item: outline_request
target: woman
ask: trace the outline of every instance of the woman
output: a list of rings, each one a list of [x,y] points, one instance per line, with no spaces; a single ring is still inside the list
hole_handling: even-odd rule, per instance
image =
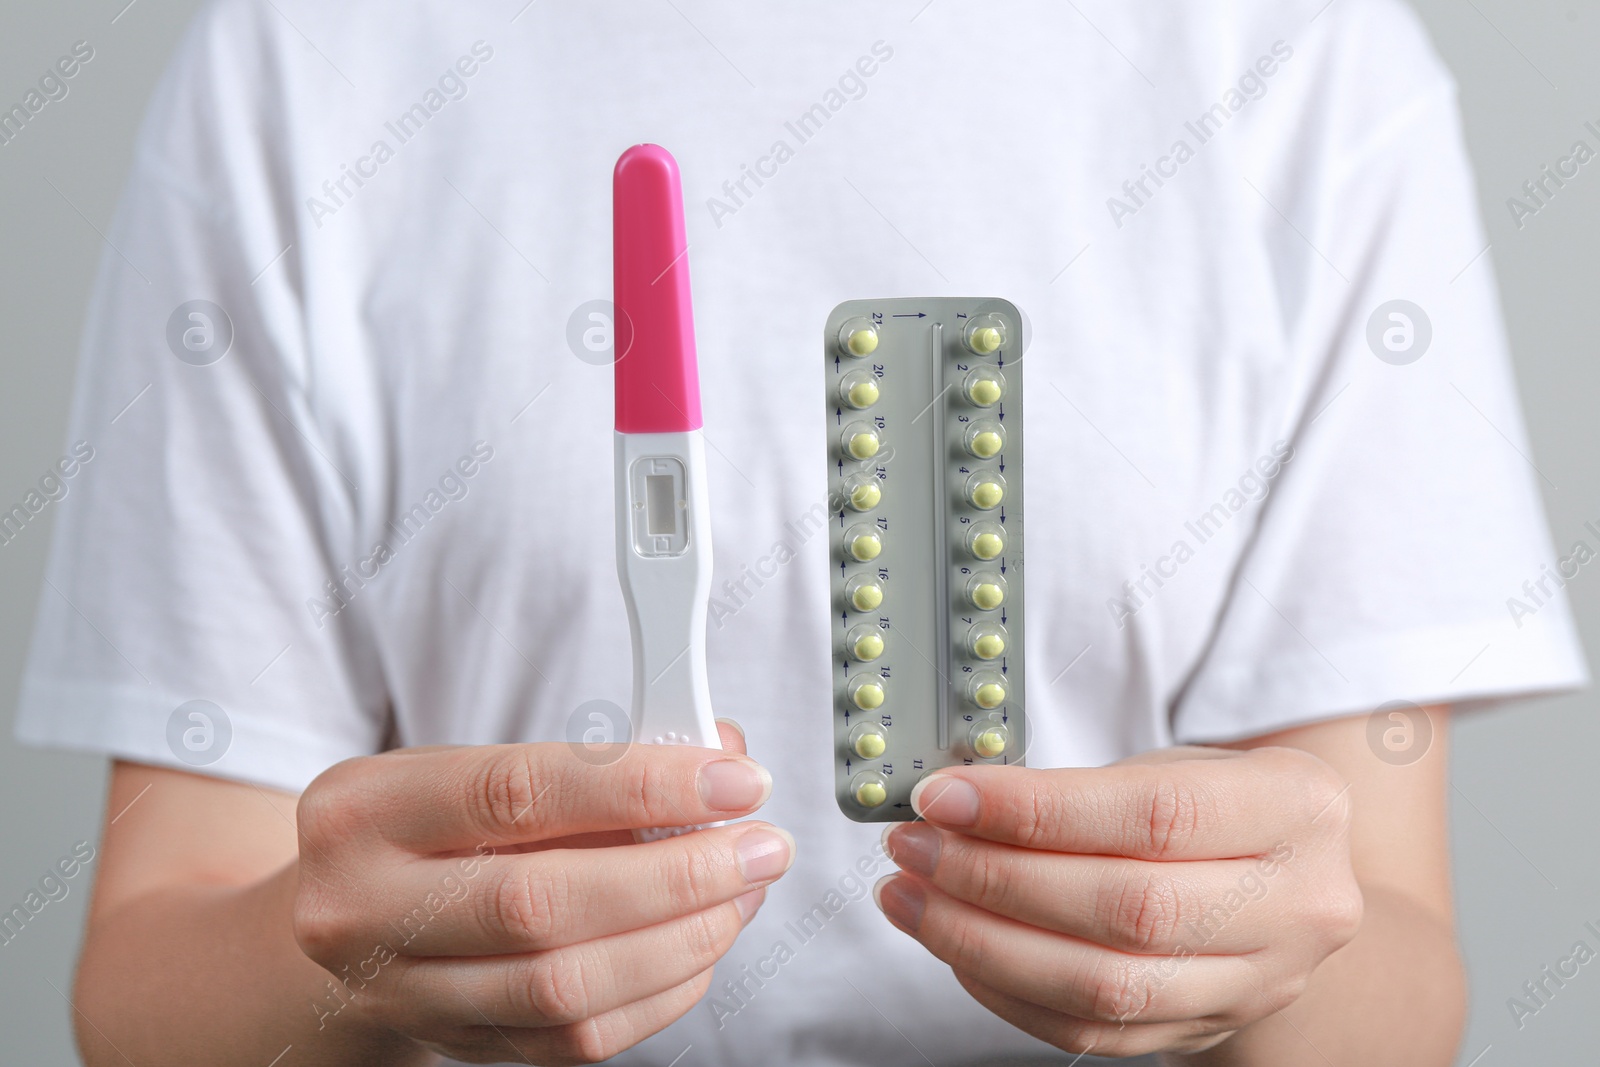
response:
[[[1228,1065],[1450,1063],[1464,1013],[1444,828],[1448,705],[1580,685],[1585,671],[1559,596],[1512,620],[1504,603],[1548,557],[1448,78],[1411,16],[1387,0],[1162,8],[1069,5],[641,4],[370,5],[217,0],[197,18],[154,100],[93,301],[73,429],[96,453],[64,504],[23,702],[21,737],[115,756],[94,904],[75,994],[80,1045],[89,1064],[531,1062],[884,1064],[1073,1061],[1082,1054]],[[930,292],[1004,295],[1029,311],[1030,768],[933,776],[917,797],[922,821],[878,837],[830,805],[826,541],[791,527],[821,499],[822,420],[791,397],[815,395],[817,326],[843,298]],[[774,577],[743,588],[708,640],[727,753],[649,748],[595,768],[562,743],[587,700],[625,700],[627,639],[610,546],[609,370],[578,344],[609,284],[609,167],[622,148],[644,139],[670,146],[686,174],[720,588],[785,543]],[[626,829],[737,818],[766,817],[644,846]]]

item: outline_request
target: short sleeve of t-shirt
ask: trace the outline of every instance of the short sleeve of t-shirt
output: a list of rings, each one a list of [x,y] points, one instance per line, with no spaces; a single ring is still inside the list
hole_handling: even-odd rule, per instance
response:
[[[1274,146],[1285,182],[1259,188],[1260,210],[1274,236],[1284,328],[1306,381],[1285,421],[1293,457],[1281,468],[1202,660],[1173,704],[1174,734],[1185,742],[1259,735],[1289,723],[1381,706],[1391,701],[1466,702],[1583,685],[1587,676],[1545,524],[1539,489],[1554,489],[1528,444],[1513,381],[1486,236],[1481,225],[1452,82],[1411,15],[1364,7],[1372,34],[1354,17],[1326,45],[1346,55],[1325,58],[1324,110],[1305,117],[1298,137]]]
[[[73,473],[53,508],[56,527],[17,724],[19,738],[300,789],[323,765],[381,748],[388,726],[382,671],[360,624],[318,629],[309,623],[305,600],[325,593],[363,472],[318,418],[314,364],[308,355],[293,209],[274,173],[285,131],[257,127],[277,121],[255,98],[273,90],[276,66],[268,44],[278,36],[248,23],[271,5],[211,5],[191,27],[149,110],[132,173],[110,229],[86,325],[67,453]]]

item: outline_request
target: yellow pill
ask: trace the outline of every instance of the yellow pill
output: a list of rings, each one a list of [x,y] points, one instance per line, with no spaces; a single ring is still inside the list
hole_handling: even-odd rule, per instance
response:
[[[862,328],[852,332],[847,341],[847,349],[853,356],[862,357],[869,355],[877,349],[879,340],[876,330]]]
[[[1004,731],[997,729],[990,729],[983,732],[974,739],[973,745],[976,752],[981,758],[993,758],[1002,754],[1007,746],[1007,741]]]
[[[1005,652],[1005,641],[997,634],[983,634],[973,644],[974,653],[982,660],[992,660],[997,658]]]
[[[993,327],[981,327],[973,331],[971,338],[971,346],[973,351],[981,355],[986,355],[992,353],[1000,348],[1003,339],[999,330]]]
[[[982,610],[993,610],[999,607],[1004,602],[1005,596],[1004,589],[1000,585],[992,583],[983,583],[976,586],[972,592],[972,599],[974,604]]]
[[[880,538],[875,534],[867,533],[856,536],[851,542],[849,548],[850,554],[858,561],[867,562],[877,558],[881,551],[882,544]]]
[[[856,659],[863,661],[873,661],[882,655],[885,646],[882,637],[875,633],[864,635],[855,641],[852,650]]]
[[[860,784],[855,793],[855,800],[864,807],[873,808],[881,805],[887,800],[887,793],[883,784],[873,781]]]
[[[1002,684],[991,682],[979,685],[974,695],[974,702],[981,708],[990,709],[997,707],[1006,700],[1006,689]]]
[[[884,691],[881,685],[869,682],[858,686],[852,695],[852,699],[856,706],[862,710],[871,711],[881,707],[884,701]]]
[[[982,431],[973,436],[970,449],[973,454],[981,458],[991,458],[1001,450],[1003,443],[1000,434],[994,431]]]
[[[859,409],[871,407],[879,398],[880,392],[876,383],[872,381],[863,381],[851,385],[847,393],[848,400],[852,407]]]
[[[865,759],[878,759],[886,750],[886,738],[880,733],[862,733],[855,742],[854,747],[856,754]]]
[[[866,584],[857,588],[852,595],[851,599],[852,605],[857,611],[866,612],[874,610],[882,604],[884,598],[882,587],[875,584]]]
[[[864,460],[876,455],[879,450],[879,439],[876,433],[866,432],[853,434],[848,443],[848,451],[855,459]]]
[[[992,533],[982,533],[973,539],[972,552],[978,558],[984,560],[991,560],[999,556],[1004,550],[1004,540],[1000,535]]]
[[[976,507],[986,510],[991,510],[999,505],[1004,499],[1004,489],[998,482],[983,482],[974,487],[972,494],[972,501]]]
[[[877,506],[881,499],[881,491],[878,485],[874,483],[858,485],[852,490],[849,498],[852,508],[858,511],[867,511]]]
[[[992,406],[1000,400],[1002,395],[1002,390],[999,382],[990,378],[982,378],[973,382],[968,391],[969,397],[974,404],[984,407]]]

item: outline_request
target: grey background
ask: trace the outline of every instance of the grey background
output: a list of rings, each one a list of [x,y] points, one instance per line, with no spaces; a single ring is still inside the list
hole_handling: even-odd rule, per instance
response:
[[[1417,4],[1461,86],[1463,108],[1530,425],[1534,462],[1555,487],[1541,483],[1557,544],[1568,547],[1600,513],[1600,422],[1594,411],[1600,377],[1593,341],[1600,275],[1600,160],[1591,164],[1519,231],[1504,204],[1526,180],[1567,152],[1588,120],[1600,125],[1600,5],[1527,0],[1421,0]],[[0,100],[18,98],[73,41],[89,39],[97,57],[0,157],[0,312],[5,341],[0,409],[0,501],[18,500],[61,453],[78,336],[104,229],[126,173],[138,116],[196,0],[119,0],[50,4],[0,4]],[[1459,1063],[1484,1066],[1593,1064],[1600,1013],[1600,961],[1585,968],[1519,1031],[1506,1001],[1582,938],[1597,944],[1583,923],[1600,920],[1600,777],[1594,772],[1600,743],[1593,693],[1463,718],[1457,731],[1453,804],[1458,900],[1472,987],[1471,1025]],[[9,721],[48,544],[49,517],[0,550],[0,722],[0,902],[9,906],[78,840],[97,840],[104,792],[104,760],[20,749],[10,738]],[[0,951],[0,1059],[9,1064],[72,1064],[67,993],[87,896],[82,879]],[[1600,649],[1600,582],[1587,567],[1569,588],[1589,649]]]

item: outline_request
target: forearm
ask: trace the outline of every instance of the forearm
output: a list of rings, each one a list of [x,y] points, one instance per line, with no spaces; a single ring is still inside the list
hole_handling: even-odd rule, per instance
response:
[[[300,1067],[360,1064],[405,1067],[436,1062],[411,1041],[362,1020],[359,1001],[301,952],[292,934],[292,911],[298,874],[294,863],[266,880],[244,887],[198,886],[157,890],[130,900],[93,922],[76,979],[74,1024],[85,1063],[93,1067],[136,1063],[143,1067],[203,1064],[259,1066],[272,1063],[292,1044],[292,1062]]]
[[[1403,894],[1380,887],[1364,887],[1365,911],[1361,930],[1347,946],[1327,958],[1311,977],[1306,992],[1292,1005],[1257,1022],[1205,1053],[1165,1058],[1174,1067],[1278,1067],[1286,1063],[1327,1063],[1335,1067],[1384,1067],[1391,1064],[1412,1067],[1445,1067],[1453,1062],[1464,1024],[1466,999],[1465,982],[1452,928],[1442,917]]]

